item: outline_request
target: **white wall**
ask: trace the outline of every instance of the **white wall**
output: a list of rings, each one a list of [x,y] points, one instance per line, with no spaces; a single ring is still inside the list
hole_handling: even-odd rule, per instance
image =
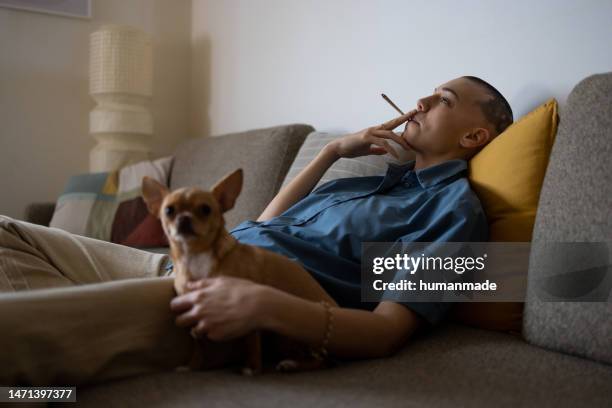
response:
[[[378,96],[384,91],[404,109],[413,107],[417,98],[430,92],[434,86],[461,74],[477,75],[495,84],[509,99],[518,117],[552,95],[562,103],[575,83],[588,74],[612,70],[612,24],[612,1],[589,0],[488,1],[326,0],[93,0],[94,19],[87,21],[0,8],[0,206],[0,213],[21,218],[26,203],[56,200],[70,175],[87,171],[89,152],[94,140],[88,135],[88,114],[94,105],[88,94],[88,35],[103,23],[132,24],[150,33],[154,43],[154,153],[167,155],[183,137],[214,134],[293,122],[308,123],[323,131],[353,131],[393,117],[395,112]]]
[[[417,98],[428,94],[437,85],[460,75],[477,75],[495,85],[509,100],[518,118],[549,97],[556,97],[562,106],[571,88],[581,79],[589,74],[612,70],[612,2],[592,0],[491,0],[470,1],[344,0],[193,0],[192,26],[193,62],[193,104],[192,129],[195,134],[219,133],[292,122],[308,123],[323,131],[351,131],[379,123],[394,116],[394,112],[378,95],[384,91],[405,110],[414,106]]]
[[[189,120],[190,24],[191,0],[93,0],[93,20],[83,20],[0,8],[0,213],[21,219],[26,203],[56,200],[70,175],[88,171],[89,152],[95,142],[88,132],[88,115],[94,104],[88,93],[89,34],[105,23],[128,24],[143,29],[151,35],[154,49],[154,71],[152,112],[154,116],[154,151],[156,155],[169,152],[176,143],[188,135]]]

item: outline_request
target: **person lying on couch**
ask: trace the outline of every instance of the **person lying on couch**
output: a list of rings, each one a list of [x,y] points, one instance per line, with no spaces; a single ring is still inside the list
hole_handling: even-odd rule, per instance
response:
[[[459,77],[436,88],[432,95],[419,99],[416,109],[386,123],[332,141],[273,199],[256,221],[246,221],[229,232],[241,242],[259,246],[284,255],[300,263],[340,306],[332,309],[334,320],[333,335],[329,341],[329,354],[346,358],[362,358],[386,356],[396,352],[421,324],[437,325],[449,311],[451,303],[396,302],[382,301],[372,310],[373,302],[361,302],[360,270],[361,242],[460,242],[488,240],[488,224],[483,210],[466,177],[468,160],[513,122],[512,111],[504,97],[491,85],[476,77]],[[194,292],[175,298],[171,308],[180,315],[176,323],[186,327],[194,325],[195,334],[212,336],[217,339],[232,338],[254,328],[252,324],[316,345],[325,333],[325,310],[319,304],[267,287],[261,289],[257,310],[252,316],[244,316],[242,323],[223,324],[238,312],[239,304],[217,309],[210,305],[229,297],[240,299],[251,291],[252,282],[212,282],[206,279],[193,285]],[[340,158],[389,153],[399,157],[387,140],[393,140],[404,148],[414,151],[416,160],[404,166],[390,166],[384,177],[357,177],[332,180],[309,193],[332,164]],[[405,122],[406,126],[401,136],[391,131]],[[206,302],[207,308],[195,308],[197,301]]]
[[[190,292],[172,299],[170,306],[179,327],[191,327],[193,334],[215,341],[230,341],[257,329],[267,329],[317,347],[328,336],[327,351],[331,356],[350,359],[389,356],[398,350],[420,326],[439,324],[448,312],[449,303],[397,303],[384,300],[376,305],[360,301],[360,242],[365,241],[410,242],[487,241],[487,221],[479,200],[470,188],[466,177],[468,160],[512,123],[512,110],[503,96],[493,87],[477,77],[459,77],[437,87],[432,94],[418,100],[416,109],[384,124],[341,137],[327,144],[307,167],[276,195],[256,221],[246,221],[229,232],[241,242],[260,246],[291,258],[338,303],[330,308],[251,281],[225,277],[204,279],[193,283]],[[107,287],[112,295],[76,289],[62,295],[41,299],[39,304],[27,299],[16,305],[18,297],[0,297],[0,329],[9,335],[4,338],[5,353],[1,378],[61,378],[52,376],[38,377],[37,367],[53,367],[66,378],[96,381],[185,364],[191,353],[183,330],[169,333],[159,302],[174,293],[166,283],[147,288],[147,295],[134,293],[139,289]],[[163,275],[169,257],[124,247],[10,219],[0,215],[0,290],[4,292]],[[336,179],[310,192],[328,168],[339,158],[389,153],[398,155],[387,139],[415,152],[416,160],[403,166],[389,166],[385,176]],[[50,344],[62,344],[51,352],[28,357],[10,355],[34,349],[19,347],[19,338],[31,334],[24,321],[40,328],[36,335]],[[31,317],[42,310],[60,310],[63,317],[46,316],[47,324]],[[401,136],[391,131],[406,122]],[[174,341],[186,350],[168,346]],[[106,300],[110,296],[120,299],[115,303]],[[330,313],[333,317],[333,328],[328,325]],[[66,339],[65,331],[71,331],[72,338]],[[156,363],[145,359],[154,354]],[[128,363],[121,355],[131,356]],[[80,321],[71,322],[68,315]]]

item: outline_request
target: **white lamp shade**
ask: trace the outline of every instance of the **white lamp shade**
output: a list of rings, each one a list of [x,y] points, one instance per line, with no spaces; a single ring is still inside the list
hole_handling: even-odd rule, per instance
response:
[[[105,25],[90,35],[90,94],[118,93],[131,95],[152,96],[152,51],[151,42],[145,32],[128,26],[110,25]]]

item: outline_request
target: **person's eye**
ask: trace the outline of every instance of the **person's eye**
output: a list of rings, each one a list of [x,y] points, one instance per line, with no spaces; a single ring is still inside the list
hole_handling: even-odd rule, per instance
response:
[[[441,96],[440,101],[450,106],[450,100],[446,99],[448,98],[442,97]]]

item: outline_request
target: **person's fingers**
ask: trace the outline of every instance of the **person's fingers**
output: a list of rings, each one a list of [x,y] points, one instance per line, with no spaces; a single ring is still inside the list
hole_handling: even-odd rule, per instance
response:
[[[381,125],[381,129],[388,130],[392,130],[409,120],[415,113],[416,115],[417,110],[412,110],[400,116],[390,120],[386,122]]]
[[[205,320],[203,319],[202,319],[198,321],[198,323],[191,329],[191,333],[193,337],[198,338],[203,337],[206,332],[207,328],[207,324]]]
[[[380,130],[376,130],[372,131],[372,135],[385,138],[390,139],[401,145],[405,150],[409,150],[410,149],[407,143],[403,138],[392,131],[379,129]]]
[[[197,312],[198,311],[193,308],[191,310],[176,317],[175,322],[175,324],[179,327],[188,327],[194,325],[200,318]]]
[[[196,333],[195,328],[196,327],[192,327],[190,331],[191,336],[195,339],[198,339],[199,337],[200,336]]]
[[[408,121],[409,117],[408,114],[406,114],[386,122],[382,123],[379,129],[386,130],[392,130],[396,128],[407,121]]]
[[[371,143],[382,147],[383,148],[393,156],[397,159],[399,159],[399,156],[393,147],[384,139],[378,138],[376,138],[371,141]]]
[[[204,287],[208,286],[213,283],[212,279],[210,278],[203,278],[195,281],[191,281],[187,282],[187,288],[191,290],[196,289],[204,288]]]
[[[385,149],[378,146],[371,145],[369,148],[369,154],[378,155],[383,155],[387,153],[387,152]]]
[[[387,148],[392,156],[399,160],[399,155],[395,149],[386,141],[383,141],[383,145]]]
[[[170,309],[175,312],[180,312],[188,309],[193,305],[193,301],[194,301],[193,297],[188,294],[183,294],[185,295],[178,296],[173,299],[170,303]]]

